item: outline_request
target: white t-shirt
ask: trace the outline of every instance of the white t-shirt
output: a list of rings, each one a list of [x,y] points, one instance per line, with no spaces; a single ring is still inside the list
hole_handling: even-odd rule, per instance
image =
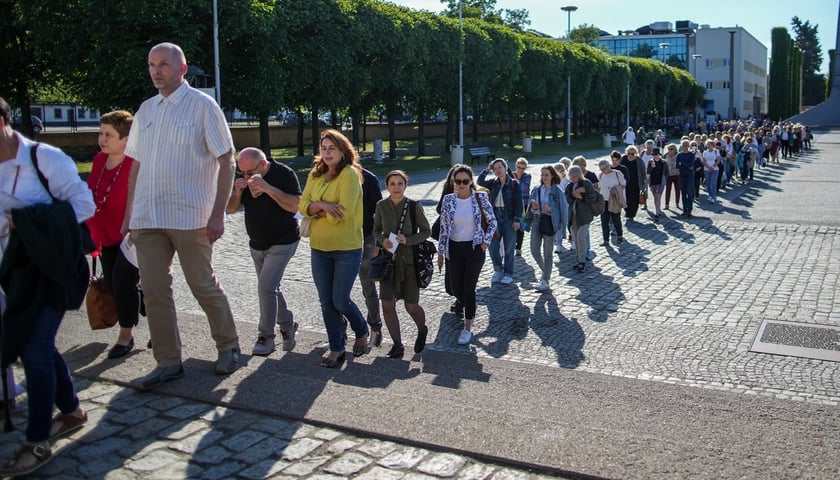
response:
[[[719,155],[717,151],[713,149],[711,150],[707,150],[703,152],[703,162],[706,169],[712,169],[713,171],[717,171],[718,167],[715,162]]]
[[[450,240],[459,242],[472,241],[475,228],[475,221],[473,215],[473,196],[463,199],[456,197],[456,203],[452,228],[451,226]]]
[[[628,129],[624,134],[624,143],[627,145],[635,145],[636,133],[632,130]]]

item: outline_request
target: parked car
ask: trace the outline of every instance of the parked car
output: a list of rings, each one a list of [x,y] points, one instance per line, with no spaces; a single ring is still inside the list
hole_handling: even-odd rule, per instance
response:
[[[37,116],[31,114],[31,119],[33,130],[35,134],[39,134],[43,130],[44,126],[42,120]],[[13,118],[12,125],[13,129],[20,130],[22,127],[22,117],[18,116]]]

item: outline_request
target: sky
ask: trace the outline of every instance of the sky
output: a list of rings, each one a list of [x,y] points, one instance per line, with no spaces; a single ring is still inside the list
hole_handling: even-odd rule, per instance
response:
[[[724,27],[741,26],[760,42],[767,47],[769,57],[771,49],[771,29],[779,26],[787,28],[791,37],[795,37],[790,20],[797,15],[802,22],[809,21],[812,26],[817,25],[819,38],[822,49],[823,62],[820,72],[828,74],[828,50],[835,48],[840,0],[801,0],[797,2],[774,5],[775,2],[735,0],[707,0],[684,3],[680,1],[622,0],[496,0],[496,9],[516,9],[523,8],[529,11],[530,28],[555,37],[565,37],[568,23],[567,15],[560,7],[575,5],[579,9],[571,14],[572,29],[582,24],[592,25],[612,34],[617,34],[618,30],[634,29],[658,21],[668,21],[675,25],[677,20],[688,20],[701,25],[707,24],[712,27]],[[446,4],[437,0],[385,0],[390,3],[415,9],[441,12]]]

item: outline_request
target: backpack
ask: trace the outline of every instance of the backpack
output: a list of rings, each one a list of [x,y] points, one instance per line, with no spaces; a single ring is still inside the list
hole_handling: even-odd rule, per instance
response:
[[[419,288],[426,288],[431,282],[434,272],[435,266],[433,260],[436,249],[433,243],[429,240],[425,240],[419,244],[412,247],[415,271]],[[413,200],[409,200],[409,209],[411,221],[415,234],[419,229],[416,222],[416,214],[415,214],[417,202]]]

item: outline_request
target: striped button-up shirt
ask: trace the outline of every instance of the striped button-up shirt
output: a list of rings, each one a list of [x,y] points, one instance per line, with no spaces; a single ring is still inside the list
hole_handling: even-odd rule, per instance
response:
[[[212,98],[184,83],[167,98],[159,94],[143,102],[134,119],[124,154],[136,159],[140,164],[135,186],[135,192],[130,229],[157,228],[191,230],[206,227],[215,200],[219,170],[217,158],[233,150],[232,136],[221,110]]]

